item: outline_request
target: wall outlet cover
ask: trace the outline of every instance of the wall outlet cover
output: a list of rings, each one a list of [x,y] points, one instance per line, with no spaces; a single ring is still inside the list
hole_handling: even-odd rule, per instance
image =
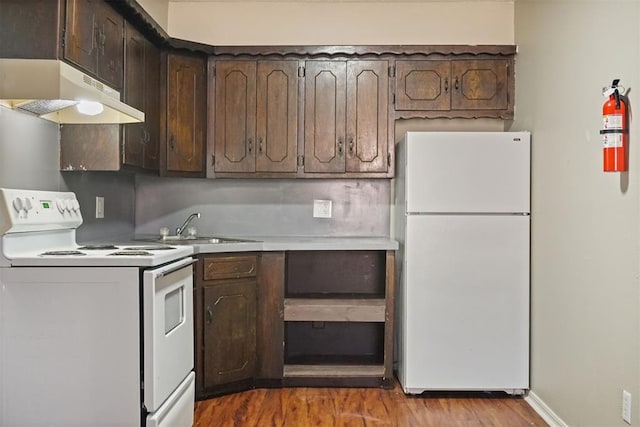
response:
[[[314,200],[313,209],[313,218],[332,218],[332,200]]]
[[[104,218],[104,197],[97,196],[96,199],[96,218]]]

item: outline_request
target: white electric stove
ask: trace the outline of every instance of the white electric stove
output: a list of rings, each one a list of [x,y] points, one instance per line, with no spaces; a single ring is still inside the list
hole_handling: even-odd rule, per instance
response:
[[[190,427],[193,422],[194,394],[193,352],[193,252],[192,247],[148,244],[116,244],[80,245],[76,243],[76,228],[83,224],[80,207],[74,193],[24,190],[0,189],[0,426],[76,425],[81,426]]]

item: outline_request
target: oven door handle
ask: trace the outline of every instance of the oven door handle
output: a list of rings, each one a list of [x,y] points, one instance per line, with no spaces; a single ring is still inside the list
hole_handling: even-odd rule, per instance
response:
[[[197,259],[191,258],[187,258],[178,263],[173,263],[165,267],[165,269],[160,268],[154,271],[157,278],[161,278],[168,275],[173,273],[183,268],[193,264],[197,262]]]

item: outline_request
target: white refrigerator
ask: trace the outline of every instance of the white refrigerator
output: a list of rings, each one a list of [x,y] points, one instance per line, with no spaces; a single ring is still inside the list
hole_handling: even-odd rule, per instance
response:
[[[529,388],[530,212],[530,134],[526,132],[409,132],[398,146],[398,166],[394,186],[394,237],[399,241],[397,313],[398,336],[397,347],[398,377],[405,393],[416,394],[430,390],[501,391],[519,395]]]

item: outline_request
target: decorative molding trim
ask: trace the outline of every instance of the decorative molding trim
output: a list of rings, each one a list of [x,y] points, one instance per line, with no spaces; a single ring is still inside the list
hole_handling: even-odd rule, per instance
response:
[[[533,408],[535,412],[539,414],[543,419],[546,422],[552,427],[569,427],[542,399],[533,392],[530,391],[524,400]]]
[[[245,56],[285,56],[316,57],[343,57],[369,55],[373,56],[400,55],[422,57],[436,56],[467,55],[472,56],[491,55],[514,56],[518,47],[514,45],[309,45],[307,46],[214,46],[214,54],[219,56],[223,55],[232,57]]]

